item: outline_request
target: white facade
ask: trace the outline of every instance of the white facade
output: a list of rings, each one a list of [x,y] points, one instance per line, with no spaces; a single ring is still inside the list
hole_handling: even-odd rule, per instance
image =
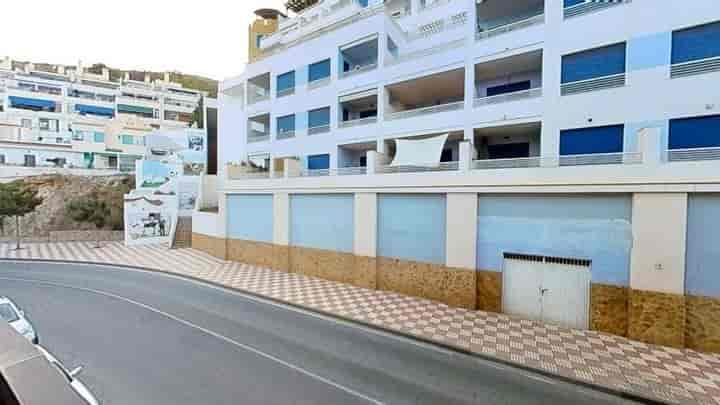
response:
[[[700,74],[671,78],[674,67],[670,60],[673,32],[690,27],[720,21],[720,10],[714,0],[695,0],[681,4],[672,2],[660,7],[652,0],[606,2],[602,7],[585,3],[569,7],[561,0],[520,0],[513,3],[464,0],[422,2],[418,0],[370,1],[365,8],[358,1],[325,1],[280,24],[280,31],[261,40],[267,56],[249,65],[241,75],[225,80],[220,88],[219,167],[260,157],[274,162],[285,157],[300,157],[302,169],[312,169],[308,156],[329,154],[329,171],[368,164],[359,157],[373,151],[393,157],[395,138],[451,133],[445,167],[456,170],[463,140],[471,144],[471,168],[549,167],[532,176],[542,183],[542,172],[552,177],[552,167],[595,164],[590,171],[599,177],[613,176],[606,164],[640,164],[657,158],[662,165],[673,155],[668,150],[668,121],[675,119],[720,114],[720,94],[716,91],[720,70],[706,67]],[[624,42],[626,64],[620,75],[562,83],[562,56]],[[609,154],[561,156],[561,130],[623,125],[622,149]],[[308,83],[309,65],[330,58],[330,77]],[[329,107],[329,129],[308,126],[308,112]],[[278,91],[278,76],[294,70],[294,87]],[[295,115],[292,131],[280,131],[278,118]],[[527,143],[527,152],[510,151],[497,145]],[[358,108],[370,111],[364,119],[354,114],[352,97],[359,98]],[[524,83],[528,87],[517,91],[500,90],[496,87]],[[645,128],[658,128],[659,135],[643,137]],[[680,158],[691,161],[697,157],[690,151]],[[495,159],[506,152],[516,159]],[[501,93],[489,97],[488,86]]]
[[[30,62],[15,67],[10,58],[0,59],[0,166],[49,166],[83,168],[110,168],[129,171],[134,169],[134,161],[145,154],[144,135],[156,130],[171,130],[189,128],[193,113],[206,96],[204,92],[186,89],[179,84],[171,82],[168,74],[161,80],[134,81],[127,76],[119,81],[111,81],[108,70],[104,68],[101,74],[90,73],[81,65],[74,67],[55,67],[52,72],[37,70]],[[25,155],[37,156],[34,161]]]

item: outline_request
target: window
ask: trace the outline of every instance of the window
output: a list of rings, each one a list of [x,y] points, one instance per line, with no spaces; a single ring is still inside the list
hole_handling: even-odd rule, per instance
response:
[[[122,135],[120,136],[121,140],[121,143],[125,145],[132,145],[136,144],[136,141],[134,136],[130,135]]]
[[[2,165],[6,164],[6,158],[4,154],[0,154],[0,165]]]
[[[54,132],[58,132],[59,128],[59,124],[58,120],[54,119],[40,118],[39,121],[39,129],[41,130]]]
[[[27,167],[35,167],[36,165],[36,157],[33,155],[24,155],[24,166]]]
[[[605,153],[623,153],[624,125],[609,126],[564,130],[560,134],[560,155],[575,155]]]
[[[715,116],[698,117],[670,120],[668,149],[676,149],[686,149],[701,148],[720,147],[720,115],[713,115]]]
[[[277,95],[280,96],[284,94],[290,94],[295,87],[295,73],[296,72],[292,71],[287,73],[277,76]]]
[[[83,141],[85,140],[85,136],[84,131],[73,131],[72,134],[72,140],[75,141]]]
[[[289,132],[295,132],[295,115],[293,114],[277,118],[277,134],[281,134]]]
[[[564,7],[566,8],[571,7],[576,5],[581,4],[586,2],[586,0],[564,0]]]
[[[261,41],[264,36],[263,34],[257,34],[255,40],[255,47],[259,49],[261,45]]]
[[[28,129],[32,128],[32,120],[23,118],[22,120],[21,118],[21,126],[24,128],[28,128]]]
[[[580,52],[568,55],[562,56],[562,84],[567,83],[604,77],[624,73],[626,70],[626,43],[622,43]]]
[[[321,154],[319,155],[312,155],[308,156],[307,162],[309,170],[314,170],[329,169],[330,158],[330,154]]]
[[[525,90],[529,90],[531,87],[531,83],[528,79],[528,81],[517,82],[508,84],[490,87],[486,88],[486,93],[487,97],[491,97],[497,95],[516,92]]]
[[[312,110],[308,112],[308,127],[310,128],[321,127],[330,125],[330,108],[328,107]]]
[[[308,82],[312,82],[316,81],[321,80],[330,76],[330,58],[322,61],[309,65],[308,76]]]
[[[720,21],[700,26],[673,32],[672,39],[672,64],[676,64],[720,56]]]
[[[101,132],[94,132],[93,138],[95,143],[104,143],[105,141],[105,134]]]

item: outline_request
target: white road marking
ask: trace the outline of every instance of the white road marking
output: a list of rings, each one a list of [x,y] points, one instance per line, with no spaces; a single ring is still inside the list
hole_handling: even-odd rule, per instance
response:
[[[41,284],[58,287],[88,292],[120,300],[132,304],[161,315],[192,328],[236,346],[277,363],[312,378],[357,397],[372,403],[379,405],[384,405],[384,403],[343,385],[316,374],[299,366],[292,364],[274,356],[239,342],[213,331],[143,303],[115,294],[90,288],[80,287],[47,281],[39,280],[5,277],[0,277],[1,280]]]

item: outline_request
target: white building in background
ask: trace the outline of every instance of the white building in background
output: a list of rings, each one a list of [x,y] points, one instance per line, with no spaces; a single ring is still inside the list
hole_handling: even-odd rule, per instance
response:
[[[151,81],[148,76],[142,81],[132,80],[127,74],[121,81],[111,81],[108,68],[98,74],[90,73],[80,64],[74,67],[57,66],[49,71],[37,70],[31,62],[15,66],[9,57],[0,61],[0,165],[8,171],[14,171],[8,167],[39,168],[43,169],[14,169],[20,173],[30,173],[60,167],[130,171],[134,170],[136,160],[142,157],[145,150],[145,136],[153,131],[186,129],[190,127],[193,113],[207,95],[203,92],[184,88],[180,84],[171,82],[167,72],[162,80]]]
[[[275,10],[258,10],[259,20],[251,26],[250,61],[241,74],[221,82],[219,100],[219,176],[201,184],[198,210],[193,216],[193,246],[221,258],[432,299],[467,308],[503,312],[575,328],[599,330],[653,343],[719,352],[717,322],[720,302],[720,244],[720,10],[717,0],[658,1],[654,0],[291,0],[287,7],[297,13],[288,19]],[[432,161],[401,158],[404,141],[448,136]]]

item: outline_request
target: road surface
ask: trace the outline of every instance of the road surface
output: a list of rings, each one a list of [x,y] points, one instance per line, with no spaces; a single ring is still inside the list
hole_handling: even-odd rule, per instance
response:
[[[41,342],[69,367],[84,365],[81,378],[105,404],[194,404],[343,404],[616,404],[629,402],[617,397],[521,370],[313,314],[204,284],[156,273],[78,264],[14,263],[0,261],[0,295],[10,296],[26,311],[39,333]]]

